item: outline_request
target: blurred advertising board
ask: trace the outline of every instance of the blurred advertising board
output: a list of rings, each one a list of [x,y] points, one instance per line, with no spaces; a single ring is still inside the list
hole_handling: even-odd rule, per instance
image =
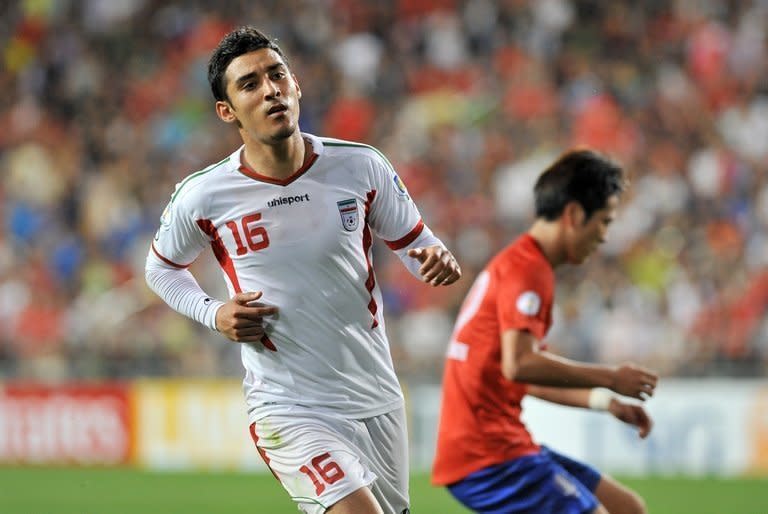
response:
[[[136,424],[135,452],[136,463],[143,467],[158,469],[266,469],[249,434],[245,402],[239,381],[224,380],[178,381],[155,381],[136,381],[133,387]]]
[[[0,462],[7,463],[45,465],[51,464],[104,465],[116,465],[129,463],[132,454],[131,437],[132,431],[128,389],[125,385],[111,383],[89,384],[70,384],[53,386],[27,383],[0,384]]]
[[[603,471],[628,475],[768,475],[768,380],[688,379],[662,379],[654,397],[645,405],[655,424],[650,437],[640,440],[635,431],[607,414],[555,405],[531,397],[525,398],[523,419],[537,442],[594,465]],[[428,470],[433,453],[435,428],[439,409],[433,405],[439,403],[439,386],[411,386],[410,390],[414,467]]]
[[[0,383],[0,464],[61,465],[134,465],[155,469],[266,469],[249,435],[245,404],[240,382],[233,380],[141,380],[127,383],[66,384],[50,385],[23,383]]]
[[[0,464],[79,465],[134,465],[154,469],[200,469],[267,470],[249,436],[245,404],[239,380],[141,380],[128,383],[41,385],[21,383],[0,384]],[[530,397],[525,400],[524,420],[538,442],[590,463],[607,472],[631,475],[768,475],[768,380],[663,379],[647,407],[655,423],[651,436],[641,441],[633,430],[606,414],[552,405]],[[426,471],[431,467],[440,402],[439,384],[410,384],[405,384],[411,442],[412,469]]]

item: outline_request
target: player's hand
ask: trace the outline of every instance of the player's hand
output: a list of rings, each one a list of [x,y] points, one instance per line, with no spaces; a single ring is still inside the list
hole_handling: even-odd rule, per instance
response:
[[[221,306],[216,313],[216,329],[234,342],[261,342],[265,335],[265,328],[264,317],[276,317],[278,313],[278,308],[258,301],[262,296],[262,292],[249,292],[245,293],[239,293]]]
[[[449,285],[457,281],[461,276],[461,269],[451,252],[439,246],[430,246],[418,248],[408,250],[407,255],[418,260],[421,264],[419,271],[423,281],[435,286],[442,285]]]
[[[610,388],[614,391],[625,396],[638,399],[643,401],[652,396],[658,381],[658,376],[650,370],[631,364],[624,364],[615,369],[614,374],[614,381]]]
[[[627,402],[623,402],[617,398],[613,398],[609,405],[608,411],[619,420],[623,422],[634,426],[639,429],[638,434],[640,438],[644,438],[648,436],[651,431],[653,424],[652,420],[645,410],[642,405]]]

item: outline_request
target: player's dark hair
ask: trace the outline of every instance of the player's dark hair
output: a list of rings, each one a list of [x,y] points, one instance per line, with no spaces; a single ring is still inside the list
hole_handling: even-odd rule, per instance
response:
[[[241,55],[265,48],[273,50],[280,55],[288,67],[287,59],[276,42],[254,27],[247,25],[233,30],[224,36],[214,51],[208,63],[208,79],[214,98],[218,101],[227,100],[225,72],[231,61]]]
[[[620,195],[625,189],[628,183],[620,166],[594,151],[585,149],[571,150],[564,154],[540,175],[534,187],[535,207],[536,217],[551,221],[560,217],[569,202],[576,201],[581,205],[588,220],[594,212],[605,207],[609,198],[614,195]]]

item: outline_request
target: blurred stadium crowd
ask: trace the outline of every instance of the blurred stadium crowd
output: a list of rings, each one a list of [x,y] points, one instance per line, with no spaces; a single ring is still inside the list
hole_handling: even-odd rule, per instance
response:
[[[384,152],[395,165],[433,230],[454,250],[466,273],[461,285],[435,291],[412,278],[386,247],[376,247],[375,258],[396,365],[403,376],[428,380],[438,377],[457,306],[486,259],[528,227],[532,212],[531,189],[537,173],[567,147],[586,144],[608,153],[625,166],[633,181],[607,245],[585,267],[559,271],[558,307],[550,344],[555,351],[575,358],[609,362],[631,360],[657,368],[663,375],[767,376],[768,368],[768,0],[678,0],[398,0],[371,2],[348,0],[172,1],[154,0],[19,0],[0,3],[0,210],[0,378],[53,380],[153,376],[240,376],[239,353],[217,335],[171,311],[146,289],[142,264],[161,213],[177,181],[230,153],[240,143],[236,131],[216,119],[205,73],[210,51],[235,24],[252,23],[280,40],[303,89],[301,126],[303,131],[370,143]],[[192,266],[205,288],[221,297],[226,294],[213,258],[206,255]]]

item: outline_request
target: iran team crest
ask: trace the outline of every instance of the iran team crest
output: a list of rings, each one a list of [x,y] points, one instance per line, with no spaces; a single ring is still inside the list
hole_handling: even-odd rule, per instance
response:
[[[338,201],[337,203],[343,226],[346,231],[353,231],[357,228],[359,217],[357,203],[355,199],[347,199],[349,200]]]

